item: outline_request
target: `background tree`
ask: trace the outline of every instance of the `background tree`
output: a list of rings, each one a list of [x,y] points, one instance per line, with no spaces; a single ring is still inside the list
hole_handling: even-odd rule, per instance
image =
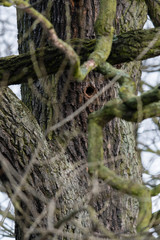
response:
[[[43,48],[38,53],[34,49],[54,44],[62,51],[61,46],[53,39],[52,28],[47,26],[46,22],[30,8],[27,2],[15,1],[18,7],[19,53],[30,51],[29,58],[25,55],[14,64],[9,73],[5,71],[4,63],[11,64],[15,63],[15,57],[9,60],[2,59],[1,66],[2,84],[13,79],[18,82],[23,82],[23,75],[27,75],[28,84],[24,83],[22,87],[22,98],[23,104],[7,89],[2,89],[1,114],[1,179],[15,207],[16,213],[16,239],[48,238],[59,236],[63,238],[73,238],[82,237],[86,238],[90,236],[116,238],[116,234],[135,234],[137,228],[140,233],[147,231],[150,223],[151,211],[146,215],[150,209],[150,195],[155,194],[141,184],[141,164],[135,149],[135,125],[128,122],[137,122],[149,117],[159,115],[159,104],[149,105],[159,100],[159,89],[157,88],[139,98],[134,97],[139,85],[141,62],[137,61],[144,57],[138,56],[142,51],[138,49],[136,61],[122,64],[124,60],[122,56],[129,50],[134,52],[134,32],[136,37],[136,48],[141,47],[141,35],[146,36],[148,42],[148,34],[157,44],[158,40],[159,28],[151,32],[139,31],[133,32],[137,29],[142,29],[147,17],[147,5],[154,10],[160,5],[153,6],[149,1],[97,1],[56,1],[30,2],[35,8],[51,21],[59,37],[70,42],[70,38],[92,39],[96,37],[98,41],[90,40],[84,42],[76,40],[72,42],[84,62],[89,55],[89,61],[79,69],[76,56],[68,46],[62,44],[65,48],[65,56],[58,53],[58,57],[54,61],[60,62],[59,68],[55,70],[49,59],[46,68],[45,55],[48,48]],[[114,25],[115,33],[114,42],[119,40],[119,58],[114,52],[116,47],[112,50],[110,63],[117,63],[116,67],[124,69],[130,76],[104,63],[109,55],[113,36],[112,29]],[[122,35],[123,40],[130,40],[128,48],[120,48],[121,37],[116,35],[133,30],[130,34]],[[97,71],[87,74],[84,82],[77,82],[75,77],[82,78],[83,72],[87,73],[95,67]],[[104,153],[104,163],[108,168],[104,168],[103,164],[97,166],[96,160],[102,161],[102,146]],[[87,140],[87,122],[90,112],[89,131],[89,154]],[[53,68],[49,73],[56,73],[55,75],[47,76],[48,68]],[[122,100],[109,101],[118,97],[119,92]],[[108,184],[97,180],[97,177],[104,179]],[[93,176],[91,179],[88,173],[88,167]],[[92,51],[91,55],[84,53],[84,45],[86,52]],[[152,49],[152,56],[159,54]],[[90,162],[89,166],[87,166],[87,153]],[[111,78],[121,76],[114,80],[110,83]],[[103,140],[100,132],[103,126]],[[138,201],[133,198],[128,195],[135,195]],[[31,69],[27,68],[31,64],[26,61],[32,62]],[[104,53],[108,55],[104,57],[102,51],[104,47]],[[16,68],[17,74],[11,74]],[[139,209],[141,213],[136,221]],[[108,167],[116,172],[109,172]],[[95,157],[95,165],[91,162]],[[144,204],[147,199],[149,206]],[[157,19],[157,13],[152,17]],[[118,174],[124,178],[117,178]],[[96,111],[104,106],[103,110]],[[93,127],[97,132],[92,132]],[[159,188],[154,192],[159,193]],[[136,179],[137,185],[133,184]],[[9,3],[2,1],[5,5]],[[35,72],[37,77],[33,78]],[[119,84],[122,85],[119,91]],[[132,179],[132,183],[127,179]],[[116,12],[114,17],[114,8]],[[21,71],[19,76],[19,67]],[[143,194],[146,199],[142,198]],[[68,65],[68,57],[70,61]]]

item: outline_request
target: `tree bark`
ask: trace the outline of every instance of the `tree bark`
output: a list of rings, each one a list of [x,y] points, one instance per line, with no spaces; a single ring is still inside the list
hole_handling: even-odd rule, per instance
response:
[[[71,213],[72,211],[81,210],[72,221],[67,222],[63,227],[69,233],[85,236],[99,234],[99,230],[90,217],[90,214],[83,208],[89,205],[95,208],[99,219],[107,229],[115,233],[134,233],[136,226],[136,220],[138,212],[138,202],[133,198],[118,192],[109,186],[101,182],[97,183],[89,178],[86,164],[87,154],[87,123],[88,115],[94,111],[100,109],[107,101],[118,96],[118,83],[105,92],[75,118],[53,132],[48,131],[49,128],[71,114],[106,85],[106,79],[104,82],[104,76],[95,72],[89,74],[84,83],[79,83],[72,80],[71,73],[71,69],[66,68],[65,58],[56,75],[44,78],[34,81],[30,80],[30,84],[23,84],[22,89],[22,100],[32,113],[33,116],[27,112],[28,117],[27,121],[30,126],[34,125],[30,131],[26,129],[27,133],[22,129],[23,136],[27,135],[26,139],[18,139],[19,135],[14,132],[13,137],[21,146],[15,154],[15,161],[12,157],[10,150],[6,157],[15,170],[20,175],[24,174],[25,170],[32,159],[32,154],[38,151],[37,164],[32,164],[32,171],[28,173],[28,181],[24,184],[25,186],[18,197],[19,207],[16,207],[16,240],[31,239],[45,236],[45,231],[50,230],[50,226],[52,222],[49,217],[50,204],[54,199],[55,205],[53,224],[58,222]],[[51,20],[57,32],[58,36],[63,39],[76,38],[86,38],[91,39],[95,37],[94,28],[94,24],[99,12],[99,0],[93,0],[67,1],[62,0],[53,2],[50,8],[50,2],[45,1],[39,2],[34,6],[40,11],[45,11],[46,16]],[[106,166],[125,178],[129,178],[141,182],[141,164],[135,150],[135,142],[134,125],[119,119],[114,119],[105,126],[104,131],[104,159]],[[130,30],[142,29],[147,17],[147,9],[144,1],[130,0],[118,1],[117,8],[117,13],[115,21],[115,33],[118,34],[124,33]],[[43,47],[48,43],[45,34],[39,25],[32,31],[27,32],[33,24],[33,20],[27,15],[18,10],[19,49],[20,53],[27,52],[30,48],[29,44],[32,39],[36,48]],[[140,78],[140,67],[141,65],[139,61],[117,65],[129,73],[138,86],[138,82]],[[1,173],[7,184],[11,181],[5,172]],[[23,151],[25,149],[27,157],[21,159],[17,158]],[[12,196],[11,192],[15,194],[15,189],[9,186],[8,193]],[[40,140],[40,149],[37,150],[37,141]],[[68,237],[67,232],[66,235],[56,233],[64,238]],[[22,110],[20,106],[18,114],[18,116]],[[45,141],[42,134],[42,132],[46,137]],[[38,219],[40,220],[36,225],[35,222]],[[16,116],[14,110],[12,116]],[[16,180],[20,184],[18,176]],[[13,99],[8,97],[12,103]],[[35,130],[35,136],[32,134]],[[33,123],[34,116],[36,119]],[[40,213],[41,218],[38,217]]]

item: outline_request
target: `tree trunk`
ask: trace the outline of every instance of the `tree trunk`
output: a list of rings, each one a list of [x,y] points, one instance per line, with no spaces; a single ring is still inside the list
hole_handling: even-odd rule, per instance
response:
[[[28,198],[33,198],[32,207],[35,205],[35,211],[40,214],[47,208],[47,202],[53,198],[56,200],[56,208],[54,221],[57,222],[69,214],[76,208],[80,209],[89,205],[94,206],[99,218],[107,228],[115,233],[131,233],[135,232],[137,213],[138,215],[138,201],[115,190],[106,184],[101,182],[97,183],[88,176],[86,161],[87,157],[87,118],[90,113],[102,107],[105,102],[113,98],[117,97],[118,84],[116,84],[106,91],[76,117],[53,132],[48,132],[47,139],[54,162],[49,159],[51,166],[43,166],[48,173],[49,181],[44,182],[44,191],[37,189],[37,181],[33,181],[31,185],[36,192],[44,197],[41,199],[37,199],[35,204],[35,198],[28,192]],[[42,78],[33,83],[31,78],[28,84],[23,84],[22,89],[22,100],[28,107],[37,120],[41,128],[44,133],[52,126],[74,112],[106,85],[106,81],[102,75],[94,72],[88,75],[85,82],[79,83],[72,81],[71,74],[71,69],[66,69],[66,62],[65,59],[58,73],[54,76]],[[61,0],[59,1],[43,1],[34,5],[40,12],[44,11],[47,16],[52,22],[57,32],[58,36],[63,39],[76,38],[94,38],[94,24],[99,11],[99,0],[93,0],[67,1]],[[131,178],[141,182],[141,164],[135,150],[135,136],[133,124],[124,121],[119,119],[115,119],[106,125],[104,132],[104,148],[105,164],[111,169],[115,170],[117,174],[121,175],[126,178]],[[115,21],[115,34],[123,33],[129,30],[141,29],[146,21],[147,11],[144,1],[131,0],[119,0],[117,6],[117,13]],[[22,53],[30,49],[29,43],[33,40],[35,48],[49,44],[44,33],[39,25],[31,32],[28,33],[28,37],[24,37],[31,27],[33,23],[31,17],[18,10],[19,52]],[[99,234],[99,230],[92,221],[87,211],[83,210],[71,221],[64,225],[67,232],[71,233],[88,234],[88,231],[93,234]],[[30,215],[30,221],[25,220],[26,225],[24,228],[24,217],[21,213],[17,211],[16,235],[16,240],[22,240],[27,227],[29,230],[34,221],[32,212],[23,200],[23,198],[20,198],[22,209],[27,208]],[[140,62],[132,62],[128,64],[119,65],[116,67],[124,69],[131,75],[133,80],[138,84],[140,77]],[[33,179],[35,179],[35,173],[39,178],[44,178],[35,166],[31,174]],[[46,229],[47,222],[45,215],[37,225]],[[30,239],[40,236],[40,232],[33,232]],[[95,184],[97,184],[97,188],[95,192]],[[27,165],[26,161],[23,165]],[[31,3],[36,3],[32,0]]]

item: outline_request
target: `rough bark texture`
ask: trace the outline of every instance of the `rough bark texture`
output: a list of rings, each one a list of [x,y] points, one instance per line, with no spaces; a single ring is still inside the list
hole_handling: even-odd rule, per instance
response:
[[[159,26],[160,22],[160,12],[159,14],[160,10],[160,3],[158,1],[146,0],[145,0],[148,7],[148,13],[155,27],[158,26]]]
[[[56,189],[56,180],[51,167],[53,160],[55,156],[51,155],[51,151],[36,120],[27,108],[13,93],[10,89],[4,89],[0,93],[0,126],[1,136],[0,140],[1,158],[1,166],[0,176],[11,198],[16,210],[16,219],[19,223],[19,227],[16,231],[16,239],[23,239],[24,237],[23,231],[26,231],[31,225],[39,213],[46,207],[47,203],[44,199],[49,199],[54,193],[53,189]],[[41,227],[45,225],[46,227],[46,217],[40,224]],[[50,169],[50,174],[48,174],[48,169]]]
[[[138,209],[138,204],[136,200],[126,195],[121,194],[105,184],[99,183],[99,194],[91,194],[92,184],[89,180],[86,166],[87,150],[87,122],[88,114],[102,107],[106,101],[117,96],[117,85],[114,85],[109,91],[105,92],[92,104],[82,112],[73,120],[63,126],[53,133],[49,133],[47,138],[53,155],[59,153],[57,163],[53,166],[53,170],[47,166],[48,177],[54,184],[43,183],[48,185],[48,190],[52,194],[46,195],[48,199],[56,194],[56,190],[61,188],[62,194],[57,199],[57,208],[56,215],[58,220],[72,211],[77,204],[80,207],[89,203],[94,206],[101,220],[108,229],[116,233],[121,232],[135,232],[136,220]],[[98,91],[105,86],[106,82],[101,74],[93,73],[90,74],[84,83],[73,82],[70,75],[70,70],[65,69],[65,60],[56,76],[48,77],[39,80],[29,86],[25,84],[22,87],[22,100],[29,108],[37,120],[43,132],[52,125],[60,121],[81,106]],[[115,119],[105,126],[104,133],[104,148],[105,162],[107,166],[126,178],[132,178],[141,181],[141,166],[136,153],[135,148],[134,125],[121,120]],[[94,25],[99,9],[99,0],[93,0],[67,1],[62,0],[58,1],[54,1],[50,10],[46,13],[51,20],[58,34],[63,39],[70,38],[94,38]],[[144,1],[131,0],[119,0],[117,7],[117,16],[115,21],[116,35],[129,30],[142,28],[146,20],[147,11]],[[20,53],[28,51],[29,38],[33,40],[36,48],[45,45],[46,41],[45,36],[39,25],[38,25],[30,35],[20,43],[19,48]],[[23,37],[33,23],[32,19],[18,10],[18,18],[19,39]],[[133,62],[116,67],[121,67],[131,74],[133,79],[137,84],[140,77],[140,62]],[[91,226],[88,213],[84,211],[78,215],[79,223],[85,228]],[[21,219],[17,219],[17,240],[23,239],[23,232]],[[77,225],[69,223],[66,227],[67,231],[72,232],[81,232]],[[43,1],[35,6],[39,11],[44,11],[47,5],[47,1]],[[67,2],[69,4],[70,14],[70,19],[66,17]],[[41,213],[45,206],[44,204],[37,212]],[[71,22],[71,28],[67,26],[67,22]],[[41,227],[46,224],[42,219]],[[35,192],[37,187],[35,181],[34,186]],[[36,166],[32,174],[35,175]],[[25,160],[24,165],[29,164]],[[53,189],[56,180],[56,187]],[[96,233],[97,229],[93,227]],[[32,235],[31,240],[35,237]],[[39,199],[38,204],[41,204]],[[53,171],[54,175],[52,180]]]

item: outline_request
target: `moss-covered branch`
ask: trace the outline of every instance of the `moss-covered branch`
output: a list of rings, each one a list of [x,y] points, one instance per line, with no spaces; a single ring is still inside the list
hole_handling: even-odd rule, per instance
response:
[[[91,53],[88,59],[81,67],[81,75],[77,76],[77,79],[80,81],[84,80],[88,73],[94,69],[101,63],[106,61],[110,54],[112,45],[112,41],[114,32],[113,23],[115,18],[116,12],[117,1],[115,0],[100,0],[100,9],[98,17],[95,24],[95,31],[97,39],[94,51]]]
[[[104,180],[111,186],[116,189],[121,191],[122,192],[130,195],[136,197],[139,201],[139,213],[137,231],[147,230],[146,229],[149,225],[149,224],[151,217],[151,194],[148,188],[140,184],[134,182],[130,180],[125,179],[119,176],[113,171],[106,167],[103,162],[103,127],[98,124],[97,123],[94,119],[94,118],[89,120],[88,135],[89,133],[88,140],[89,138],[88,154],[89,172],[100,178]]]
[[[151,217],[152,206],[151,201],[151,196],[150,192],[148,188],[142,185],[130,180],[127,180],[117,175],[116,173],[105,166],[102,166],[98,168],[98,177],[104,180],[111,186],[115,189],[116,189],[122,192],[123,193],[125,193],[137,198],[139,202],[139,213],[137,225],[137,231],[140,232],[146,230],[149,225]]]
[[[104,165],[103,154],[103,128],[107,122],[111,121],[114,117],[118,117],[125,120],[133,122],[137,122],[141,121],[146,118],[154,116],[160,116],[160,88],[158,87],[139,96],[133,96],[127,99],[123,102],[119,99],[115,99],[110,101],[101,109],[89,115],[88,134],[88,154],[89,172],[102,179],[106,181],[109,185],[118,190],[124,193],[128,194],[137,198],[139,202],[139,212],[137,230],[138,232],[143,231],[148,229],[151,219],[151,196],[158,194],[160,189],[159,185],[151,190],[142,184],[136,183],[130,180],[127,180],[119,176],[113,171],[109,169]],[[111,66],[110,67],[109,75],[119,74],[118,79],[123,79],[123,73],[122,73]],[[122,81],[122,86],[127,83]],[[106,69],[103,71],[107,73]],[[103,68],[100,69],[103,70]]]
[[[80,66],[80,61],[79,57],[71,46],[62,40],[58,38],[53,26],[49,20],[29,4],[28,1],[20,0],[13,0],[11,4],[9,0],[3,0],[2,3],[5,6],[14,4],[20,8],[28,14],[39,22],[48,34],[48,38],[53,46],[62,51],[69,60],[72,67],[73,75],[75,79],[80,81],[84,80],[88,73],[99,65],[100,62],[105,62],[108,57],[110,53],[112,44],[113,34],[113,22],[115,17],[116,11],[116,7],[117,3],[116,0],[100,0],[100,10],[98,18],[96,22],[95,33],[96,31],[97,39],[95,49],[91,54],[87,62]]]
[[[120,84],[119,95],[122,100],[125,101],[132,97],[135,97],[135,95],[134,95],[136,87],[134,82],[133,82],[128,74],[121,70],[118,70],[118,69],[114,67],[110,64],[106,62],[101,63],[103,64],[99,64],[98,69],[98,71],[104,75],[108,78],[113,78],[115,77]]]
[[[152,227],[155,227],[160,224],[160,211],[158,211],[154,213],[153,212],[151,221],[152,223]]]
[[[160,192],[160,184],[156,185],[158,186],[153,187],[151,191],[151,195],[154,196],[158,195]]]
[[[119,99],[115,99],[110,101],[106,104],[105,104],[103,108],[91,114],[89,118],[90,120],[93,119],[98,124],[102,126],[104,126],[104,125],[115,117],[118,117],[127,121],[136,122],[138,122],[150,117],[156,116],[160,116],[160,102],[157,101],[160,101],[160,90],[158,87],[150,91],[144,93],[140,96],[136,96],[131,98],[124,102],[123,102]],[[141,110],[139,113],[139,105],[141,105]]]
[[[39,22],[47,33],[48,35],[48,39],[52,45],[58,49],[65,54],[65,57],[68,58],[72,66],[74,71],[78,73],[80,70],[80,61],[79,57],[71,46],[59,38],[58,37],[52,24],[44,15],[32,7],[28,1],[20,0],[14,0],[11,2],[7,0],[2,0],[1,3],[5,6],[10,6],[14,4],[15,5],[19,8],[21,9]]]
[[[153,39],[155,39],[160,30],[160,27],[155,29],[131,31],[127,33],[121,35],[114,38],[112,47],[112,51],[107,61],[112,64],[117,64],[131,61],[137,58],[141,52],[146,48]],[[37,76],[33,66],[30,53],[26,53],[18,56],[13,56],[2,58],[0,60],[0,84],[3,85],[19,84],[22,83],[27,82],[29,78],[37,79]],[[45,48],[36,50],[35,55],[40,68],[42,64],[47,69],[41,73],[43,74],[55,74],[60,67],[64,59],[65,55],[61,51],[56,48]],[[75,50],[80,48],[80,52],[79,54],[82,62],[86,61],[89,56],[94,49],[95,48],[96,40],[90,40],[74,39],[71,43]],[[160,55],[160,36],[155,43],[146,53],[141,59],[146,59],[152,57]]]

